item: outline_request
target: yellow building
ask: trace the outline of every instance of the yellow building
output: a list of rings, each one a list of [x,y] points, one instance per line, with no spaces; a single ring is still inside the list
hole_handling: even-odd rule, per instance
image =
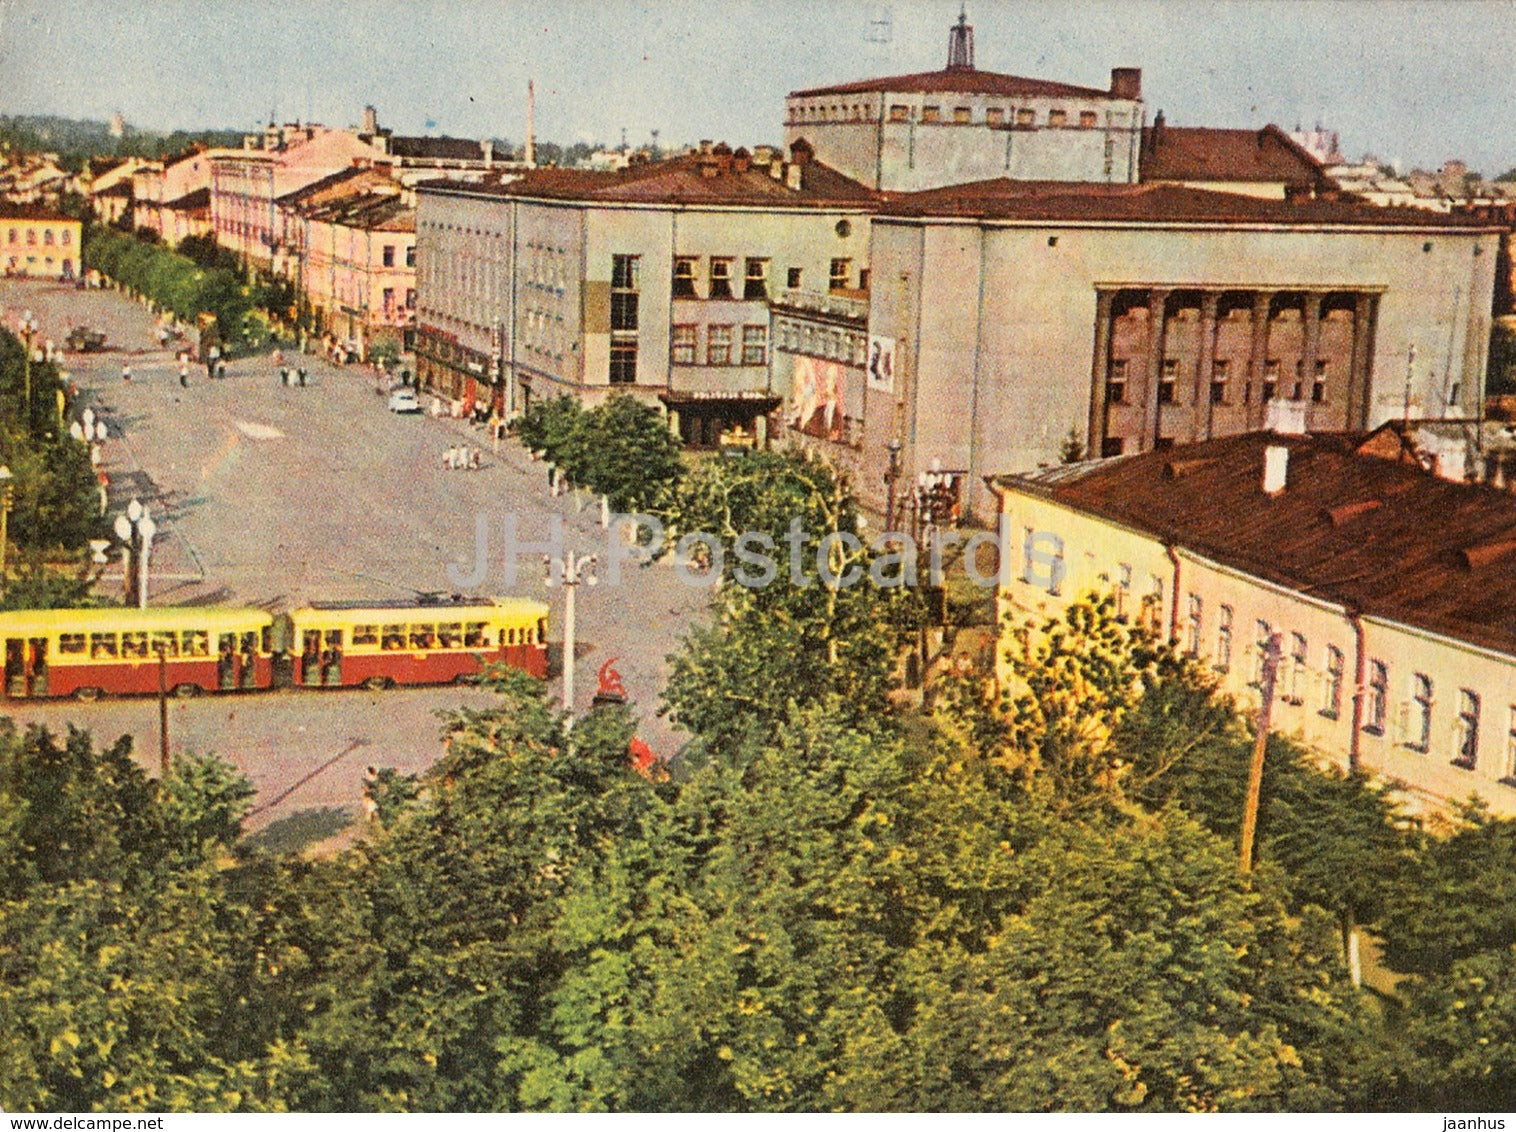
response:
[[[0,268],[6,276],[21,276],[68,280],[79,275],[81,250],[81,222],[41,206],[0,203]]]
[[[1277,635],[1280,657],[1270,726],[1337,761],[1401,783],[1416,795],[1444,804],[1478,794],[1499,814],[1516,814],[1516,558],[1516,495],[1492,485],[1444,481],[1376,437],[1361,443],[1343,435],[1281,435],[1266,432],[995,479],[1003,554],[998,594],[1002,624],[1037,620],[1092,592],[1114,594],[1119,615],[1146,624],[1215,672],[1220,686],[1246,706],[1257,707],[1264,646]]]

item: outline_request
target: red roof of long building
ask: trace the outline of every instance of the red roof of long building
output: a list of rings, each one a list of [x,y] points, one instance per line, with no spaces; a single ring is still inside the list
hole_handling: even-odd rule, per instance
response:
[[[999,95],[1013,97],[1059,97],[1093,99],[1113,99],[1119,97],[1108,90],[1085,87],[1059,82],[967,68],[955,68],[936,71],[870,79],[791,92],[789,97],[798,98],[861,93],[953,93]]]
[[[1142,181],[1206,181],[1247,183],[1274,182],[1302,188],[1325,187],[1329,182],[1317,161],[1277,126],[1269,125],[1257,130],[1198,127],[1175,127],[1160,122],[1144,129],[1139,169]]]
[[[1395,453],[1400,445],[1362,445],[1364,438],[1344,435],[1285,436],[1253,433],[1133,456],[1051,468],[1027,475],[999,477],[997,483],[1043,495],[1063,505],[1119,523],[1263,579],[1374,615],[1516,655],[1516,494],[1485,485],[1458,483],[1436,477],[1413,461],[1361,454],[1360,447]],[[1289,451],[1285,489],[1271,497],[1263,491],[1264,449],[1274,444]]]

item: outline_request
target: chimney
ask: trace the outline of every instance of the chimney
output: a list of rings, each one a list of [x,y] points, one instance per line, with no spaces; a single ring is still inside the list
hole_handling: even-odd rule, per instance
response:
[[[754,146],[753,155],[752,153],[754,164],[767,166],[775,154],[775,147],[765,144]]]
[[[1141,100],[1141,68],[1119,67],[1111,70],[1110,94],[1117,99]]]
[[[1289,449],[1282,445],[1268,445],[1265,449],[1264,458],[1263,492],[1270,496],[1276,496],[1285,490],[1287,480]]]
[[[769,161],[768,171],[771,178],[777,181],[785,179],[785,164],[781,157],[775,156]]]
[[[528,87],[526,133],[524,145],[523,163],[529,168],[535,168],[535,136],[534,131],[535,97],[533,80],[529,80]]]
[[[739,147],[732,155],[732,168],[735,173],[741,174],[747,172],[751,164],[751,156],[745,147]]]
[[[709,155],[712,151],[713,143],[711,139],[701,139],[699,143],[699,153],[702,155]]]
[[[791,161],[796,165],[804,165],[810,161],[814,152],[812,146],[802,138],[796,140],[791,147]]]
[[[787,188],[794,191],[800,191],[802,187],[802,165],[793,163],[785,168]]]
[[[731,147],[724,142],[719,142],[712,148],[711,154],[715,159],[719,173],[726,174],[731,172],[733,153]]]
[[[494,149],[492,139],[483,139],[480,144],[484,164],[488,169],[493,166]]]
[[[371,136],[378,133],[378,128],[376,108],[371,105],[365,105],[363,112],[361,133]]]

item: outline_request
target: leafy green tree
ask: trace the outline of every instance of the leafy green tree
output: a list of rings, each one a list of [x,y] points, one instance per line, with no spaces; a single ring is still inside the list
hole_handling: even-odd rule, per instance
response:
[[[575,476],[596,492],[607,496],[616,511],[664,514],[671,508],[683,471],[678,442],[669,429],[666,417],[658,408],[619,394],[588,413],[583,423],[582,466]]]

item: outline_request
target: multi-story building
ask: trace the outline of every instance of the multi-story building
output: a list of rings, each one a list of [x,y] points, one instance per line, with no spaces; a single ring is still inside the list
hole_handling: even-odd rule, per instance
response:
[[[873,79],[796,91],[786,98],[785,144],[805,139],[819,161],[876,190],[912,191],[995,178],[1126,183],[1138,181],[1143,110],[1140,69],[1113,68],[1108,90],[978,70],[974,67],[972,30],[962,16],[950,34],[948,65],[945,70]]]
[[[1333,194],[1338,188],[1318,161],[1305,149],[1277,126],[1269,125],[1257,130],[1171,126],[1160,110],[1151,126],[1143,130],[1140,180],[1145,183],[1170,183],[1276,199],[1299,199]]]
[[[0,203],[0,262],[7,277],[13,275],[71,280],[79,273],[81,250],[81,222],[50,209],[32,204]]]
[[[591,403],[618,391],[667,404],[674,426],[688,443],[707,446],[735,428],[760,436],[782,395],[773,388],[770,366],[770,300],[780,291],[867,289],[868,220],[876,194],[812,158],[808,145],[796,144],[788,161],[770,150],[749,151],[704,143],[699,152],[616,171],[539,170],[511,183],[431,183],[418,189],[418,368],[424,382],[466,403],[493,396],[502,412],[518,411],[532,397],[569,393]]]
[[[1114,595],[1118,615],[1141,621],[1216,672],[1223,689],[1256,706],[1266,646],[1277,635],[1279,648],[1272,726],[1338,760],[1395,779],[1436,798],[1457,801],[1476,793],[1501,814],[1516,814],[1516,579],[1510,567],[1516,548],[1516,496],[1488,485],[1451,482],[1400,456],[1401,446],[1345,437],[1254,433],[1120,459],[1062,466],[994,480],[1003,534],[1000,609],[1019,625],[1031,614],[1051,614],[1090,592]]]
[[[1290,402],[1313,430],[1363,430],[1395,417],[1472,416],[1480,400],[1500,228],[1486,221],[1328,200],[1273,200],[1164,184],[1131,186],[1024,184],[1004,181],[890,198],[873,221],[870,336],[893,344],[893,384],[864,385],[863,430],[851,455],[862,491],[881,504],[889,447],[898,447],[901,474],[912,477],[936,463],[957,477],[971,507],[984,503],[980,475],[1056,462],[1069,439],[1087,454],[1115,456],[1258,429],[1272,401]]]
[[[197,147],[163,161],[151,163],[138,170],[133,177],[134,226],[156,233],[162,242],[172,248],[186,237],[207,235],[212,229],[210,210],[211,162],[214,156],[228,152]]]
[[[416,303],[415,209],[411,196],[392,183],[379,188],[356,188],[340,196],[301,207],[304,293],[315,313],[317,325],[363,359],[379,341],[389,341],[403,348],[410,348]]]

